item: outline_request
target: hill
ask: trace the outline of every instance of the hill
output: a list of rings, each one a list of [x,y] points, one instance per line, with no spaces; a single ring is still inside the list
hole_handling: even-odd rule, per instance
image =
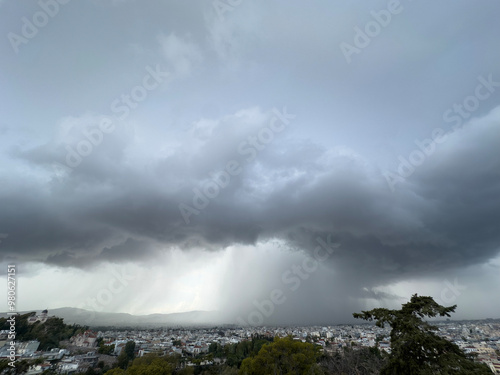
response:
[[[49,310],[49,315],[53,315],[63,319],[66,324],[76,324],[94,327],[112,326],[121,327],[143,327],[150,328],[164,326],[208,326],[224,324],[218,312],[212,311],[195,311],[179,313],[163,314],[135,315],[124,313],[95,312],[83,309],[64,307],[66,308],[58,308]],[[0,316],[6,316],[6,314],[0,314]]]
[[[32,312],[16,316],[16,323],[15,327],[16,337],[16,341],[23,341],[36,340],[40,341],[39,350],[47,350],[58,347],[60,341],[68,339],[74,335],[83,332],[87,328],[76,324],[70,325],[64,323],[60,317],[48,317],[45,322],[37,322],[30,324],[28,323],[28,319],[36,314],[33,312]],[[10,325],[6,318],[1,317],[0,320],[0,330],[9,330]]]

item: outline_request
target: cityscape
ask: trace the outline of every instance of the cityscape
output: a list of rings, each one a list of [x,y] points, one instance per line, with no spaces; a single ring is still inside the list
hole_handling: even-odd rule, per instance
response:
[[[59,374],[90,373],[91,369],[102,370],[104,366],[111,367],[130,342],[134,342],[134,356],[138,358],[149,355],[168,356],[181,356],[183,368],[219,368],[236,360],[226,353],[218,357],[214,348],[233,346],[258,337],[272,340],[276,337],[290,337],[294,340],[311,343],[317,346],[321,352],[330,355],[348,350],[357,350],[376,347],[388,354],[391,353],[390,328],[366,324],[346,324],[330,326],[286,327],[268,327],[264,326],[242,327],[231,325],[198,327],[140,328],[89,329],[60,342],[62,348],[53,348],[45,351],[39,350],[40,342],[36,340],[16,342],[16,360],[42,360],[28,370],[26,374],[41,374],[45,371],[52,370]],[[453,321],[449,320],[434,322],[438,335],[456,344],[464,353],[474,355],[475,361],[486,364],[490,368],[492,373],[500,373],[500,319],[490,319],[478,321]],[[0,358],[9,358],[9,344],[7,338],[9,331],[0,331]],[[45,310],[38,314],[33,313],[28,319],[28,324],[45,323],[50,316],[49,311]]]
[[[84,0],[0,0],[0,291],[0,375],[46,374],[125,375],[473,375],[500,373],[500,95],[499,2],[383,0],[363,1],[339,0]]]

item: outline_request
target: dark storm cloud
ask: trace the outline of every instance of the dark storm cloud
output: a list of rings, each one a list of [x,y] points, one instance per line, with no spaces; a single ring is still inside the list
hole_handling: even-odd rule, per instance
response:
[[[264,116],[252,124],[254,112],[247,112],[246,130],[236,135],[223,120],[213,126],[211,136],[199,138],[191,149],[179,148],[168,157],[155,162],[158,167],[149,171],[132,167],[122,160],[111,170],[107,170],[104,154],[96,153],[61,180],[53,177],[48,185],[12,183],[10,194],[2,197],[1,228],[10,235],[2,241],[3,253],[26,260],[42,260],[64,266],[78,266],[97,261],[146,260],[162,249],[200,247],[216,250],[236,243],[249,244],[274,238],[285,240],[290,248],[313,251],[316,238],[331,235],[342,245],[328,263],[344,276],[356,269],[362,282],[383,283],[484,262],[498,254],[500,242],[498,227],[500,220],[500,157],[498,153],[500,115],[498,109],[483,119],[475,121],[449,135],[447,140],[392,193],[380,171],[352,151],[328,149],[309,143],[290,140],[286,133],[276,135],[276,139],[248,163],[235,151],[240,140],[262,128],[269,118]],[[225,164],[231,157],[241,161],[242,171],[197,215],[193,215],[191,224],[185,224],[178,203],[192,204],[193,188],[203,189],[210,172]],[[204,155],[210,154],[213,146],[216,154],[204,162]],[[40,168],[32,157],[27,159],[33,168]]]

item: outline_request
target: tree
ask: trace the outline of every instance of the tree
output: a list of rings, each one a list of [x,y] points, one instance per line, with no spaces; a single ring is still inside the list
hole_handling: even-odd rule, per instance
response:
[[[135,342],[133,341],[128,341],[125,345],[117,359],[117,367],[118,367],[122,369],[126,369],[130,361],[134,359],[135,355],[134,356],[135,348]]]
[[[136,345],[134,341],[128,341],[123,349],[128,358],[131,360],[134,358],[135,354],[135,347]]]
[[[38,340],[40,343],[38,350],[51,350],[49,349],[60,347],[60,341],[68,339],[74,335],[85,331],[89,327],[76,325],[68,325],[64,324],[63,319],[55,317],[49,317],[44,323],[38,322],[31,324],[27,322],[29,318],[36,315],[35,311],[30,313],[24,314],[16,316],[16,340],[21,341]],[[8,330],[10,326],[6,318],[0,318],[0,330]]]
[[[319,350],[316,345],[294,340],[289,336],[285,338],[276,337],[273,343],[264,345],[260,350],[256,356],[247,358],[241,363],[240,374],[245,375],[268,375],[281,374],[285,375],[317,374],[321,374],[320,367],[315,363],[319,356]]]
[[[105,345],[103,341],[101,341],[98,346],[98,353],[101,354],[110,355],[114,352],[115,346],[115,344],[107,345]]]
[[[36,359],[19,359],[15,361],[15,366],[11,367],[9,364],[9,360],[4,359],[0,360],[0,374],[11,374],[13,375],[24,374],[28,371],[30,367],[43,363],[45,360],[38,358]]]
[[[380,374],[380,371],[385,362],[382,354],[377,347],[360,347],[355,350],[345,347],[342,353],[337,352],[332,355],[324,355],[321,361],[321,366],[327,374],[360,375],[371,375]]]
[[[127,375],[171,375],[175,367],[175,366],[169,358],[165,356],[159,357],[153,354],[149,354],[139,358],[136,358],[126,372]]]
[[[193,368],[194,367],[185,367],[185,368],[178,370],[174,373],[177,375],[194,375],[195,371]]]
[[[126,374],[125,370],[124,370],[120,368],[115,368],[106,372],[105,375],[124,375]]]
[[[226,366],[221,370],[220,375],[236,375],[238,374],[238,370],[236,368],[228,366]]]
[[[432,297],[415,295],[411,297],[410,302],[403,304],[401,310],[390,310],[383,308],[378,308],[360,313],[354,313],[353,317],[371,321],[376,319],[376,326],[383,327],[387,323],[391,328],[391,351],[387,365],[381,369],[381,375],[404,374],[410,375],[461,374],[492,374],[486,365],[473,362],[458,346],[435,334],[436,327],[423,320],[424,317],[433,318],[439,316],[445,316],[450,317],[450,313],[455,311],[456,305],[445,307],[435,302]]]

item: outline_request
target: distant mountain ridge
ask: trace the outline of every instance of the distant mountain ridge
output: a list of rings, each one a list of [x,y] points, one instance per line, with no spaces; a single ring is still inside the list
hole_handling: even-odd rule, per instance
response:
[[[158,313],[145,315],[136,315],[125,313],[96,312],[77,308],[66,307],[62,308],[48,309],[48,317],[54,316],[63,318],[65,324],[73,324],[86,325],[91,327],[131,327],[146,328],[169,327],[192,326],[206,326],[239,325],[235,322],[224,319],[221,313],[217,311],[193,311],[177,313],[163,314]],[[489,318],[487,319],[477,319],[447,320],[454,323],[467,322],[485,322],[500,323],[500,318],[493,319]],[[31,312],[35,312],[39,315],[43,310],[28,310],[26,311],[18,311],[19,314],[25,314]],[[323,324],[313,324],[315,326],[351,324],[353,323],[325,323]],[[7,318],[7,312],[2,312],[0,317]],[[447,321],[438,319],[436,322],[447,323]],[[302,324],[291,324],[295,326]]]
[[[178,313],[162,314],[136,315],[125,313],[120,313],[98,312],[77,308],[65,307],[63,308],[48,309],[48,315],[63,318],[66,324],[75,324],[93,326],[125,326],[150,327],[171,326],[220,325],[228,322],[223,321],[219,312],[215,311],[194,311]],[[35,310],[30,310],[23,312],[18,312],[21,314],[30,312]],[[0,316],[4,317],[7,313],[2,313]],[[38,315],[42,310],[37,310]]]

